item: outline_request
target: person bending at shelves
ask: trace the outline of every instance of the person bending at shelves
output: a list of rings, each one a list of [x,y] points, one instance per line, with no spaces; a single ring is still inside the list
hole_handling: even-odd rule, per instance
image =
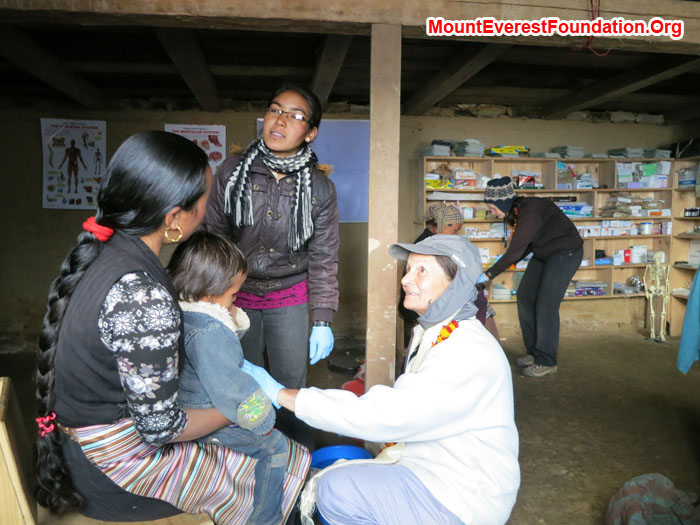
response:
[[[517,290],[517,306],[520,325],[527,354],[516,361],[523,369],[522,374],[529,377],[538,377],[556,373],[560,323],[559,308],[571,279],[580,266],[583,254],[583,242],[575,226],[550,199],[516,196],[511,179],[507,176],[489,181],[485,190],[484,201],[492,213],[513,228],[513,234],[508,247],[504,255],[484,273],[484,278],[492,280],[498,275],[531,253],[533,254]]]
[[[457,235],[463,224],[463,215],[459,207],[442,203],[435,203],[430,206],[426,219],[426,227],[413,243],[417,243],[436,234]],[[477,284],[477,297],[475,303],[477,307],[477,317],[498,341],[500,338],[494,318],[495,312],[486,297],[483,284]],[[404,345],[408,344],[412,327],[416,324],[418,316],[415,312],[404,307],[405,292],[400,289],[399,312],[404,321]]]

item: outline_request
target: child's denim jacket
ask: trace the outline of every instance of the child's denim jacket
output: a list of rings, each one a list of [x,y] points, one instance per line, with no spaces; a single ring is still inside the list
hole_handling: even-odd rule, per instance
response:
[[[186,357],[184,368],[180,375],[178,393],[179,404],[184,408],[206,408],[215,407],[232,422],[256,434],[267,434],[275,424],[275,413],[269,400],[252,377],[241,370],[244,358],[237,331],[244,332],[249,326],[249,320],[242,310],[238,309],[235,323],[227,310],[218,304],[206,302],[182,302],[179,303],[184,313],[184,341]]]

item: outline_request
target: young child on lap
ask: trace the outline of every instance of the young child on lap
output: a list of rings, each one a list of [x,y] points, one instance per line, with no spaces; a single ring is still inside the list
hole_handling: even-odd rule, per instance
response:
[[[247,264],[245,256],[232,242],[209,232],[198,231],[176,248],[167,268],[180,297],[180,305],[184,313],[185,365],[180,375],[178,399],[182,408],[202,408],[215,407],[225,416],[234,423],[198,440],[203,443],[216,442],[231,449],[239,451],[257,460],[255,468],[254,509],[249,524],[278,524],[282,522],[282,495],[290,445],[288,438],[273,427],[275,420],[274,404],[264,394],[255,380],[241,369],[244,359],[239,339],[250,325],[246,313],[232,305],[246,276]]]

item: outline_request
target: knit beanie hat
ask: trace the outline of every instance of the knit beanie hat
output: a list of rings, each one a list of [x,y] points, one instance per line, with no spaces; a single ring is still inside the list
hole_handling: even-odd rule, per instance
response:
[[[490,180],[487,184],[484,195],[484,202],[495,205],[497,207],[506,214],[508,214],[514,201],[516,196],[512,182],[508,176]]]
[[[428,219],[435,221],[436,227],[438,233],[442,232],[445,224],[455,224],[463,222],[463,215],[459,208],[453,205],[447,205],[443,203],[438,203],[430,206],[428,212]]]

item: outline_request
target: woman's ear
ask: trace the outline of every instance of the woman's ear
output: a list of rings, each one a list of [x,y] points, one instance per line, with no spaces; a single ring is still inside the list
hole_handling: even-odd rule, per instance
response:
[[[310,143],[314,141],[317,135],[318,129],[317,127],[313,127],[307,134],[305,138],[305,142]]]
[[[164,221],[165,227],[166,225],[166,230],[172,229],[176,229],[178,216],[183,211],[181,207],[175,205],[166,215]]]

